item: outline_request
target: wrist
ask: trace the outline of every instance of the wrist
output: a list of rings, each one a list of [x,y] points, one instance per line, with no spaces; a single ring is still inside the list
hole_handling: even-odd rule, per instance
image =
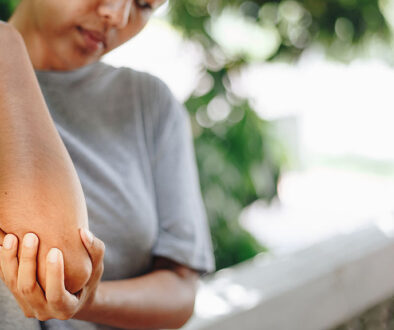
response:
[[[93,318],[96,313],[97,309],[97,306],[100,306],[101,302],[103,299],[103,297],[101,289],[101,283],[99,283],[98,287],[88,300],[85,303],[81,309],[75,314],[73,318],[78,320],[89,321],[93,321]]]

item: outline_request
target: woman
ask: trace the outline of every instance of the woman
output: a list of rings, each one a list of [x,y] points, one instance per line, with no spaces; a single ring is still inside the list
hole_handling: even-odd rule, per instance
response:
[[[174,99],[164,84],[150,75],[123,68],[117,69],[99,62],[100,57],[136,35],[144,26],[153,12],[163,0],[22,0],[9,23],[22,37],[46,102],[58,130],[76,168],[85,194],[91,232],[105,242],[104,272],[100,281],[103,250],[99,240],[81,230],[81,239],[92,261],[91,276],[82,290],[73,296],[64,289],[63,252],[52,248],[46,261],[46,285],[45,294],[37,284],[30,290],[19,283],[35,283],[36,256],[40,238],[30,233],[19,245],[20,258],[18,264],[16,238],[9,234],[1,250],[1,277],[5,284],[0,285],[0,329],[86,329],[137,328],[178,328],[186,322],[193,310],[198,273],[213,270],[213,262],[207,226],[199,189],[189,124],[186,112]]]

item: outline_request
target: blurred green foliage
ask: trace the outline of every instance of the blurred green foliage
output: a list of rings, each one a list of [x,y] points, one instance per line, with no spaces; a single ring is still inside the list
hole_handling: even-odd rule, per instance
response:
[[[279,144],[274,139],[269,123],[259,118],[246,100],[239,99],[223,81],[227,76],[227,70],[223,68],[217,71],[207,70],[206,74],[212,78],[213,83],[208,92],[200,96],[193,95],[185,104],[191,116],[195,134],[195,145],[202,192],[210,222],[217,267],[219,269],[230,266],[250,258],[266,249],[257,242],[254,237],[240,227],[238,220],[243,208],[258,199],[270,200],[277,195],[277,183],[280,173],[281,157]],[[212,119],[209,115],[210,111],[217,110],[217,115],[211,114]],[[214,121],[222,114],[225,118]]]
[[[265,250],[249,233],[242,229],[238,221],[242,210],[258,199],[271,200],[278,194],[276,189],[285,156],[279,142],[272,133],[271,124],[258,116],[248,101],[237,96],[230,82],[230,73],[241,69],[252,62],[272,60],[294,60],[313,43],[319,43],[339,56],[353,46],[372,36],[386,38],[390,31],[383,16],[378,0],[321,0],[277,1],[256,0],[252,1],[236,0],[170,0],[169,20],[178,28],[187,39],[198,42],[202,46],[204,59],[201,64],[202,92],[200,86],[186,102],[192,121],[201,186],[212,232],[217,268],[221,269],[248,259]],[[0,19],[7,20],[19,0],[0,0]]]
[[[0,20],[7,21],[16,7],[19,2],[19,0],[0,0]]]
[[[271,200],[276,194],[276,188],[283,162],[285,158],[278,143],[271,132],[271,124],[258,117],[250,106],[249,101],[237,98],[229,80],[231,72],[238,71],[252,62],[279,60],[294,61],[306,49],[316,43],[323,45],[328,52],[339,58],[366,38],[376,36],[383,39],[388,37],[389,30],[377,0],[302,0],[298,1],[236,0],[170,0],[169,18],[174,26],[178,28],[187,39],[195,41],[202,45],[204,58],[201,68],[203,80],[213,81],[202,96],[199,90],[186,103],[196,128],[195,142],[203,194],[211,226],[216,259],[217,269],[227,267],[247,259],[266,249],[241,228],[238,221],[242,209],[258,199]],[[209,108],[215,99],[224,100],[229,108],[224,119],[214,121],[209,115]],[[215,102],[215,106],[221,108],[223,102]]]
[[[256,29],[270,29],[277,34],[278,40],[276,47],[267,59],[276,59],[280,58],[291,59],[297,58],[300,53],[314,42],[319,41],[327,46],[336,43],[343,48],[340,52],[362,40],[365,36],[378,35],[386,38],[390,33],[381,8],[382,4],[390,0],[300,0],[296,1],[290,0],[256,0],[252,1],[238,0],[171,0],[171,21],[184,32],[185,36],[203,43],[207,49],[218,45],[213,32],[213,28],[222,14],[231,11],[240,19],[254,25]],[[245,53],[240,53],[238,58],[232,59],[247,63],[249,60]],[[229,34],[235,31],[229,30]]]

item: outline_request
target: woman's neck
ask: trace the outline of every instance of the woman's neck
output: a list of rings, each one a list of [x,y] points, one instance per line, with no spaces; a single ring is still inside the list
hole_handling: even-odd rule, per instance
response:
[[[50,51],[42,37],[40,35],[36,25],[32,19],[33,15],[31,16],[32,8],[29,8],[29,1],[22,1],[8,21],[12,25],[17,29],[23,38],[31,61],[35,70],[50,70],[61,65],[60,63],[56,63],[56,56],[48,56]]]

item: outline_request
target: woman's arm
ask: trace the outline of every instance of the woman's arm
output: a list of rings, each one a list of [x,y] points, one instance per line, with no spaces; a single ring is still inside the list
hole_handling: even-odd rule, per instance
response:
[[[87,228],[87,212],[83,192],[72,162],[51,118],[39,86],[22,37],[11,25],[0,22],[0,228],[7,233],[14,233],[20,239],[28,232],[35,232],[41,240],[38,258],[38,278],[41,285],[45,290],[45,258],[51,247],[57,247],[64,252],[65,264],[65,278],[66,288],[71,292],[77,292],[85,285],[91,274],[91,263],[88,255],[80,240],[78,228]]]
[[[156,258],[152,272],[138,278],[116,281],[100,282],[103,267],[104,245],[100,240],[81,231],[81,238],[90,256],[93,265],[93,275],[78,297],[71,295],[64,290],[63,274],[63,263],[61,259],[47,263],[47,290],[44,294],[38,286],[34,285],[36,281],[35,271],[38,242],[37,236],[34,244],[26,245],[26,237],[33,235],[28,233],[23,241],[19,243],[19,249],[23,252],[19,261],[16,254],[18,244],[0,246],[0,278],[13,294],[26,316],[46,320],[53,318],[68,319],[72,317],[76,319],[100,323],[116,327],[130,329],[137,328],[141,329],[164,328],[179,328],[189,319],[193,311],[198,276],[195,271],[164,258]]]
[[[62,320],[70,319],[87,304],[90,304],[94,297],[103,272],[103,260],[105,249],[104,243],[90,233],[86,230],[81,230],[80,233],[82,241],[90,257],[93,267],[92,274],[88,282],[78,294],[74,295],[66,291],[64,283],[64,260],[62,252],[56,248],[51,249],[46,260],[46,290],[44,293],[37,282],[36,275],[37,257],[39,242],[38,238],[34,233],[29,233],[25,235],[22,242],[18,242],[17,238],[12,234],[7,234],[4,239],[3,244],[0,248],[0,278],[13,295],[26,317],[31,318],[35,318],[44,321],[54,318]],[[18,259],[18,250],[21,256]]]
[[[198,276],[195,271],[164,258],[157,258],[152,272],[137,278],[117,281],[100,282],[94,301],[90,305],[77,314],[74,318],[108,325],[116,327],[129,329],[176,328],[183,326],[193,313]]]

